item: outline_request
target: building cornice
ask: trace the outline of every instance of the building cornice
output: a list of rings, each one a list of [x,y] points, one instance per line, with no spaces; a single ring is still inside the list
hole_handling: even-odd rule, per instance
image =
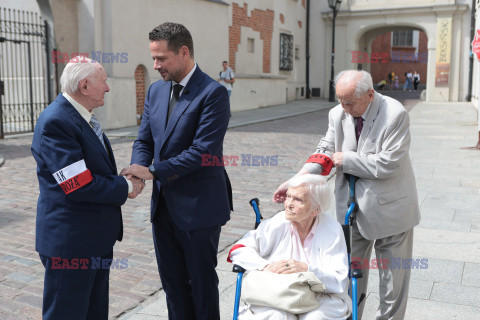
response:
[[[343,20],[343,19],[347,20],[351,18],[361,18],[376,17],[397,15],[428,14],[453,14],[459,12],[464,12],[468,10],[468,4],[452,4],[450,5],[443,5],[425,6],[401,8],[387,8],[379,9],[377,8],[369,10],[357,10],[339,11],[337,15],[336,19]],[[332,20],[332,11],[326,11],[321,13],[322,19],[327,20]]]
[[[224,5],[229,6],[230,4],[224,1],[220,0],[204,0],[207,1],[212,2]]]

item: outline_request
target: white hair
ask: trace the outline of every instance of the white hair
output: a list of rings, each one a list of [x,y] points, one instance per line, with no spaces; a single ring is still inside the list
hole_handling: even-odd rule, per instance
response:
[[[69,94],[73,94],[77,92],[79,82],[84,79],[92,76],[95,72],[98,67],[96,62],[88,58],[82,56],[78,56],[71,59],[67,64],[61,76],[60,81],[62,92],[65,92]]]
[[[356,86],[355,94],[357,98],[359,98],[366,94],[369,90],[373,90],[373,81],[370,73],[366,71],[362,70],[344,70],[337,74],[335,81],[335,87],[339,80],[351,82],[351,81],[355,82]]]
[[[288,181],[288,186],[294,188],[302,186],[306,187],[309,191],[308,195],[314,209],[319,211],[319,213],[323,213],[327,211],[330,206],[331,200],[331,192],[329,187],[325,178],[319,175],[309,174],[302,175],[297,175],[292,178]]]

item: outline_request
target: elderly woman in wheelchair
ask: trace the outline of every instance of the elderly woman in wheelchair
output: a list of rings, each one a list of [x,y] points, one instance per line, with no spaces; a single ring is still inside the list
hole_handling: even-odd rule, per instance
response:
[[[260,224],[258,228],[249,232],[233,247],[229,254],[229,260],[247,270],[259,270],[263,276],[258,279],[267,276],[273,276],[282,281],[282,275],[310,272],[323,283],[324,293],[318,293],[313,296],[318,302],[313,310],[307,312],[301,311],[302,301],[297,301],[296,306],[300,305],[300,309],[286,310],[276,304],[282,301],[273,301],[276,307],[267,304],[257,305],[246,302],[242,307],[238,319],[253,319],[283,320],[298,319],[302,320],[337,319],[346,319],[351,313],[351,300],[347,293],[348,287],[348,260],[345,240],[341,226],[333,217],[324,213],[330,205],[330,190],[324,177],[308,174],[294,176],[288,183],[287,197],[285,201],[285,210]],[[267,295],[276,289],[274,284],[271,288],[259,287],[255,289],[260,293]],[[259,281],[258,287],[266,284]],[[290,299],[298,295],[290,294]],[[247,273],[245,282],[249,277]]]

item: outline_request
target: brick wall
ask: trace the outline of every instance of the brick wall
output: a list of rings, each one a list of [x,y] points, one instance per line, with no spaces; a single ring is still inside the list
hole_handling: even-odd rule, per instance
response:
[[[273,31],[274,11],[272,10],[263,10],[255,9],[250,12],[250,18],[248,15],[248,4],[244,3],[242,8],[236,3],[232,3],[232,26],[229,27],[229,63],[232,68],[235,69],[235,54],[241,41],[241,28],[242,26],[251,28],[260,33],[260,37],[263,41],[263,73],[271,73],[271,44]]]
[[[381,53],[375,57],[373,54],[369,57],[374,60],[377,58],[382,58],[382,53],[388,53],[388,58],[377,61],[371,61],[370,72],[371,72],[374,83],[378,84],[382,80],[388,80],[387,76],[389,72],[394,72],[399,78],[399,83],[402,84],[405,82],[405,73],[411,71],[412,75],[415,70],[420,74],[420,84],[426,84],[428,49],[428,39],[425,33],[420,30],[419,39],[419,45],[418,56],[416,59],[412,59],[415,52],[415,48],[409,47],[391,47],[391,37],[392,33],[390,32],[377,36],[372,43],[372,53]],[[386,63],[381,62],[386,61]]]
[[[135,78],[136,88],[136,114],[138,115],[142,115],[143,113],[145,97],[145,76],[146,68],[142,65],[138,65],[135,71],[134,78]],[[140,117],[137,117],[137,125],[139,125],[141,121]]]

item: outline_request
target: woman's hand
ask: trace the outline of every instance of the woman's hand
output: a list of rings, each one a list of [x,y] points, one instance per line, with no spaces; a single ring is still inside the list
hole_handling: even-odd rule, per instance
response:
[[[308,271],[308,265],[305,263],[293,259],[290,259],[286,260],[281,260],[270,264],[265,267],[264,271],[266,271],[281,274],[288,274],[300,272],[304,272]]]

